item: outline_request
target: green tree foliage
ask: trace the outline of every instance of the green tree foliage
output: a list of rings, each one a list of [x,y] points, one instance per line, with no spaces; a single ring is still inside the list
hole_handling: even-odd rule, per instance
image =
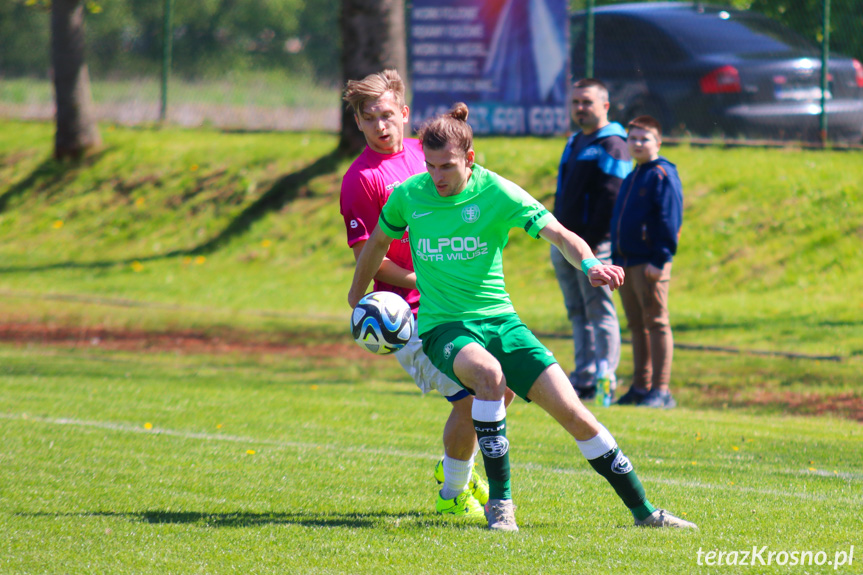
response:
[[[314,7],[309,6],[300,13],[300,22],[302,49],[314,67],[318,77],[332,82],[339,82],[341,78],[339,65],[342,45],[339,23],[340,6],[343,0],[308,0],[314,3]]]
[[[192,78],[224,74],[225,70],[265,69],[314,74],[338,81],[338,0],[197,0],[193,2],[174,2],[173,25],[173,72]],[[92,74],[102,76],[134,76],[142,73],[157,73],[161,64],[164,2],[157,0],[112,0],[98,3],[92,1],[87,4],[87,58]],[[49,67],[49,0],[3,0],[0,4],[0,76],[45,75]]]
[[[752,0],[749,7],[785,24],[815,42],[822,42],[822,22],[823,0]],[[830,53],[840,53],[863,60],[863,4],[858,0],[831,0],[830,37]]]
[[[48,70],[47,64],[50,60],[50,36],[49,13],[46,8],[27,5],[23,2],[13,1],[0,1],[0,76],[47,76]]]

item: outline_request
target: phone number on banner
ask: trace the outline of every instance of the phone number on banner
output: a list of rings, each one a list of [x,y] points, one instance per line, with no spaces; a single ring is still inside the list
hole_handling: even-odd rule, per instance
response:
[[[468,120],[477,135],[501,134],[512,135],[546,135],[561,134],[567,132],[569,128],[569,116],[565,107],[545,106],[516,106],[485,104],[472,104],[468,103],[470,112]],[[430,118],[448,111],[448,107],[436,106],[428,106],[421,110],[414,110],[414,119],[418,126]]]

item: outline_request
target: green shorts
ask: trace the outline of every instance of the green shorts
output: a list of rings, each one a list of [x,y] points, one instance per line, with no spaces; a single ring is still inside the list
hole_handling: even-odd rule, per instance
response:
[[[471,343],[478,343],[495,357],[500,364],[508,386],[520,397],[528,401],[527,396],[532,386],[541,373],[551,365],[557,363],[553,355],[533,334],[522,322],[516,313],[473,321],[453,322],[440,325],[421,335],[424,352],[437,368],[472,394],[474,390],[465,385],[458,379],[453,370],[454,359],[461,349]]]

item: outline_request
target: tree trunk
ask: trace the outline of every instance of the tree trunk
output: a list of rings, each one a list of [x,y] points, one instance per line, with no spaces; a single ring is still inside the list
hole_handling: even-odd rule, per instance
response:
[[[349,80],[361,79],[369,74],[381,71],[386,68],[394,68],[398,70],[403,79],[408,79],[407,66],[404,0],[342,0],[340,24],[342,35],[342,74],[343,84]],[[357,129],[352,110],[348,106],[343,106],[339,149],[342,153],[352,155],[358,153],[365,144],[363,134]]]
[[[51,18],[51,53],[55,91],[56,113],[55,158],[60,159],[70,158],[78,159],[90,149],[101,146],[101,139],[94,117],[88,70],[85,60],[84,5],[83,0],[53,0]]]

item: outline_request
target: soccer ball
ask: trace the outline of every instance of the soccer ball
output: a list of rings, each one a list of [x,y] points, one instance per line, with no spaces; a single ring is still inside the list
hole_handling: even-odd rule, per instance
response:
[[[351,318],[351,333],[358,345],[373,353],[381,355],[390,354],[404,347],[410,339],[414,330],[413,314],[409,304],[400,296],[391,292],[380,291],[370,293],[363,297],[353,311]]]

